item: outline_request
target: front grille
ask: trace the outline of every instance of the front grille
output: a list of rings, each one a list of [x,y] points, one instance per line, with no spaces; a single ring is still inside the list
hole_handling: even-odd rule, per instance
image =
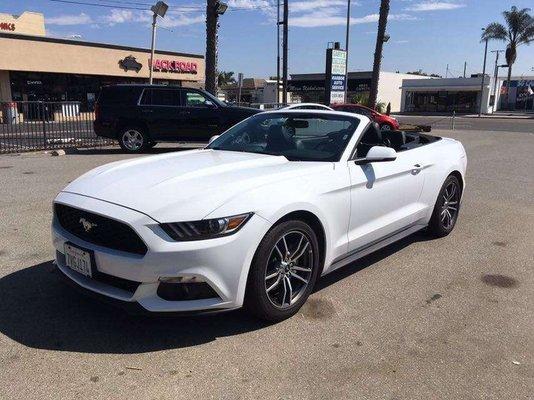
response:
[[[141,283],[139,282],[133,281],[126,279],[110,275],[97,271],[96,271],[92,278],[93,279],[104,284],[118,288],[124,290],[133,294]]]
[[[118,221],[93,213],[68,206],[56,203],[54,207],[55,214],[60,225],[64,229],[75,236],[85,241],[101,246],[117,250],[141,255],[145,255],[147,251],[147,247],[141,239],[133,229],[127,225]]]

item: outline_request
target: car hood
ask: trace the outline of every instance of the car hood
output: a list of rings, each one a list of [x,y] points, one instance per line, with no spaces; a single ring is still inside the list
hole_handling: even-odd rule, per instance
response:
[[[233,198],[257,187],[275,183],[313,173],[321,169],[332,169],[331,163],[299,162],[290,162],[285,157],[268,155],[203,149],[171,153],[111,163],[97,168],[83,175],[68,185],[63,191],[91,197],[127,207],[146,214],[159,222],[187,221],[201,219]],[[254,211],[252,204],[250,210],[236,210],[236,213]]]

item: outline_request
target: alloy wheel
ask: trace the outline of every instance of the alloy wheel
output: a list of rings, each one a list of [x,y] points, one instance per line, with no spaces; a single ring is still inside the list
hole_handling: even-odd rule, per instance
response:
[[[443,226],[447,230],[452,229],[456,220],[458,214],[459,198],[459,189],[457,184],[453,181],[448,184],[445,189],[443,193],[443,200],[440,213],[440,220]]]
[[[138,131],[133,129],[129,129],[123,133],[122,140],[124,145],[128,150],[132,151],[136,151],[140,149],[143,145],[144,139],[142,134]]]
[[[312,276],[314,259],[314,253],[310,240],[304,232],[294,230],[284,234],[276,243],[271,252],[267,262],[265,277],[265,290],[270,301],[274,306],[280,309],[284,309],[292,306],[306,291]]]

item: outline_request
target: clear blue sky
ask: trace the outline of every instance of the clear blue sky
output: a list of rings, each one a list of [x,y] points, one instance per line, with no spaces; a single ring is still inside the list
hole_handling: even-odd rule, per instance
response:
[[[533,0],[435,0],[392,0],[388,28],[391,38],[384,48],[383,70],[405,72],[420,69],[426,72],[444,75],[447,62],[453,75],[458,76],[463,72],[463,63],[467,60],[467,73],[481,72],[484,45],[479,42],[481,28],[493,21],[502,21],[501,11],[515,5],[521,8],[534,5]],[[0,12],[19,14],[26,10],[44,13],[48,35],[65,38],[80,35],[82,40],[146,47],[150,44],[150,14],[145,11],[59,3],[48,0],[1,0]],[[273,3],[277,0],[227,0],[230,5],[229,11],[220,19],[219,50],[219,69],[245,73],[246,76],[265,77],[275,74],[276,58],[276,35]],[[290,15],[289,64],[291,73],[320,72],[324,70],[325,49],[329,41],[345,41],[345,19],[347,0],[290,0]],[[204,0],[167,0],[170,5],[169,13],[160,24],[168,29],[158,29],[157,47],[161,49],[204,54],[205,49]],[[351,70],[371,70],[376,36],[379,0],[353,0],[349,66]],[[518,58],[513,71],[514,75],[534,75],[534,43],[529,46],[523,45],[518,50]],[[143,3],[152,3],[151,0],[77,0],[88,2],[130,7],[149,8]],[[503,49],[504,45],[499,42],[490,42],[489,49]],[[490,53],[488,63],[492,72],[494,55]]]

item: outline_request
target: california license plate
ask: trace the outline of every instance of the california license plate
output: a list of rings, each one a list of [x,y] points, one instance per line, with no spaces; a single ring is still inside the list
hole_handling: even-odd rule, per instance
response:
[[[66,262],[66,265],[73,270],[86,276],[91,278],[92,274],[91,253],[87,251],[81,249],[70,244],[66,243],[64,246]]]

